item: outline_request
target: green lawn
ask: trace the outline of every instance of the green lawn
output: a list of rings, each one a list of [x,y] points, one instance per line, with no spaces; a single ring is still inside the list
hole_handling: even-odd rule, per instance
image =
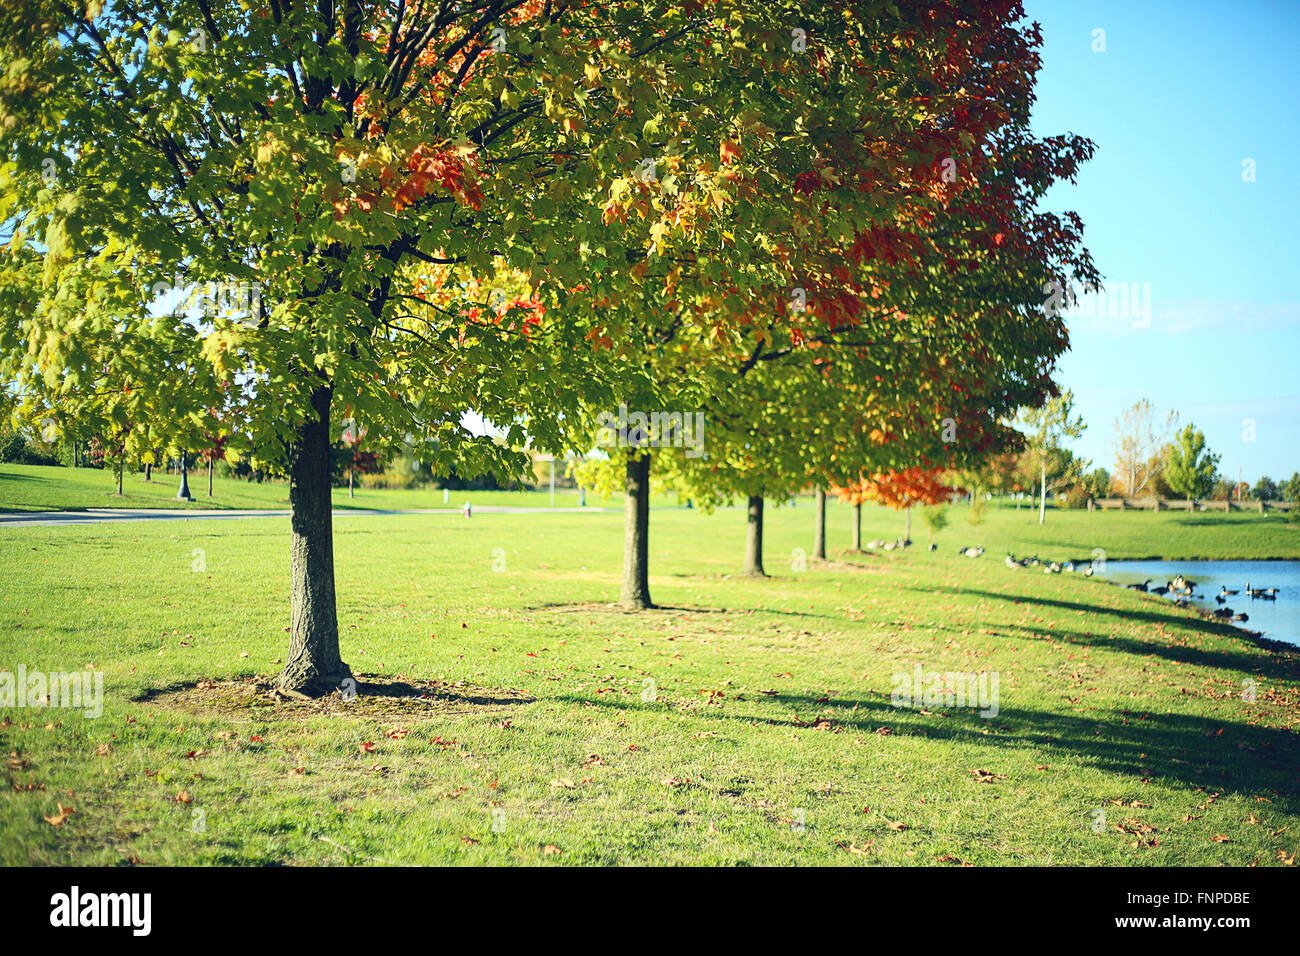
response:
[[[0,464],[0,511],[79,510],[104,508],[231,509],[288,509],[288,486],[280,481],[259,483],[214,476],[214,495],[208,498],[206,468],[189,475],[190,489],[196,500],[188,503],[175,497],[180,483],[179,476],[156,472],[152,481],[145,481],[142,473],[124,475],[123,494],[118,497],[114,477],[110,470]],[[351,498],[346,487],[334,490],[334,506],[338,509],[411,509],[460,507],[467,499],[476,504],[549,507],[550,491],[450,491],[450,501],[445,505],[441,489],[390,490],[357,488]],[[571,489],[556,489],[556,507],[578,507],[580,493]],[[599,497],[588,495],[589,505],[601,505]]]
[[[0,744],[7,758],[0,804],[0,864],[644,863],[1282,865],[1300,849],[1297,724],[1300,707],[1300,656],[1261,648],[1234,630],[1094,579],[1008,571],[995,548],[1010,546],[1045,557],[1209,553],[1231,557],[1296,555],[1297,535],[1273,518],[1128,514],[1054,513],[1040,532],[1024,512],[995,510],[979,535],[960,522],[941,534],[939,551],[836,558],[795,573],[791,557],[811,544],[810,507],[769,510],[767,581],[733,577],[743,550],[744,513],[658,509],[651,520],[652,593],[668,609],[625,615],[604,605],[618,593],[621,514],[340,517],[336,548],[344,656],[355,672],[397,682],[441,682],[428,699],[386,706],[365,695],[324,712],[243,697],[221,682],[275,674],[286,644],[287,519],[0,529],[0,668],[104,671],[107,700],[99,720],[68,710],[6,708],[0,715]],[[967,709],[891,707],[891,675],[924,670],[998,673],[1001,712],[988,720]],[[902,528],[899,516],[871,510],[867,537]],[[831,508],[831,543],[847,544],[849,509]],[[953,552],[983,537],[991,553],[973,562]],[[188,686],[214,678],[195,705]]]

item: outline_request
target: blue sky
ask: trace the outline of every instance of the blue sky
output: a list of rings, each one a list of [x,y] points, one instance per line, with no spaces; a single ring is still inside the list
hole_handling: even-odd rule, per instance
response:
[[[1077,210],[1084,219],[1086,242],[1107,281],[1139,289],[1149,282],[1151,311],[1144,321],[1107,315],[1071,318],[1072,351],[1061,360],[1058,382],[1071,389],[1089,428],[1074,450],[1112,471],[1114,418],[1140,398],[1149,398],[1160,414],[1173,410],[1202,429],[1226,476],[1286,478],[1300,469],[1300,243],[1297,233],[1300,186],[1300,2],[1078,2],[1074,0],[1028,0],[1027,15],[1042,24],[1044,36],[1034,130],[1041,135],[1070,131],[1090,137],[1098,149],[1074,186],[1063,184],[1049,195],[1046,208]],[[1243,182],[1243,160],[1254,160],[1255,182]],[[1097,29],[1104,30],[1104,52],[1093,51]]]

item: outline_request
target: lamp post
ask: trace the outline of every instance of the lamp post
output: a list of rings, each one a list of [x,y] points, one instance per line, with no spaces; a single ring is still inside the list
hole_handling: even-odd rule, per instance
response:
[[[177,499],[189,501],[194,500],[189,490],[187,477],[186,454],[183,450],[180,457],[181,477],[181,485],[177,495]]]

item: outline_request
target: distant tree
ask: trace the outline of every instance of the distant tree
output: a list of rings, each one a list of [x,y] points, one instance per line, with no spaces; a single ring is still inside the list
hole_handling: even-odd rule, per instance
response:
[[[1258,500],[1277,500],[1279,497],[1279,488],[1268,475],[1260,478],[1252,490],[1253,497]]]
[[[1050,399],[1041,406],[1022,410],[1018,426],[1025,435],[1031,459],[1037,463],[1039,474],[1040,504],[1039,525],[1044,524],[1046,496],[1049,478],[1058,479],[1066,477],[1066,468],[1059,464],[1063,452],[1068,459],[1068,463],[1080,463],[1062,447],[1065,438],[1078,438],[1086,428],[1081,416],[1073,415],[1073,392],[1068,390],[1058,396]],[[1050,470],[1053,465],[1057,470]]]
[[[1300,503],[1300,472],[1294,472],[1291,478],[1280,484],[1280,490],[1285,500],[1291,502]]]
[[[1172,411],[1162,424],[1157,423],[1154,408],[1148,400],[1142,399],[1124,413],[1114,424],[1115,483],[1121,496],[1133,497],[1143,492],[1152,492],[1151,485],[1160,472],[1163,459],[1163,453],[1169,434],[1176,425],[1177,417]]]
[[[1233,495],[1234,488],[1233,483],[1224,478],[1220,477],[1216,479],[1209,496],[1211,500],[1220,501],[1225,501],[1230,499]]]
[[[1089,472],[1083,477],[1082,484],[1092,498],[1100,498],[1109,495],[1112,482],[1111,474],[1104,468],[1098,467]]]
[[[928,530],[928,542],[932,543],[934,535],[944,529],[948,524],[947,506],[934,505],[922,509],[922,518]]]
[[[1190,422],[1178,435],[1175,443],[1170,447],[1164,466],[1164,476],[1170,488],[1176,493],[1188,499],[1205,498],[1213,490],[1220,458],[1210,452],[1206,446],[1205,435]]]

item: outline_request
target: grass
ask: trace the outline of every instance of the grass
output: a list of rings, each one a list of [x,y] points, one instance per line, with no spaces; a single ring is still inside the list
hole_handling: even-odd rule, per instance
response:
[[[895,864],[1284,865],[1300,849],[1298,652],[1266,650],[1232,629],[1094,579],[1011,572],[994,549],[1011,546],[1053,558],[1105,546],[1110,554],[1192,556],[1221,539],[1229,557],[1296,555],[1296,537],[1272,519],[1216,515],[1217,529],[1184,514],[1053,514],[1041,531],[1014,511],[993,510],[981,534],[950,526],[935,552],[846,555],[793,572],[794,549],[810,547],[810,508],[769,510],[766,581],[734,576],[743,554],[744,513],[658,509],[651,522],[652,590],[663,611],[616,613],[622,518],[618,513],[340,518],[335,528],[343,654],[356,672],[410,683],[441,682],[406,711],[365,696],[320,713],[295,705],[255,707],[226,681],[275,674],[286,645],[287,519],[0,529],[0,644],[5,668],[104,671],[107,699],[99,720],[68,710],[2,709],[0,743],[7,758],[0,803],[0,864]],[[967,709],[891,707],[892,675],[925,670],[998,673],[1001,713],[988,720]],[[898,515],[867,511],[868,538],[902,530]],[[847,544],[849,509],[830,508],[830,541]],[[953,553],[982,535],[991,554],[972,562]]]
[[[189,502],[176,498],[180,476],[157,472],[151,481],[146,481],[142,472],[124,475],[122,496],[117,495],[113,472],[99,469],[0,464],[0,512],[63,511],[110,508],[271,510],[288,509],[288,484],[270,481],[261,483],[214,476],[212,497],[208,497],[205,467],[189,474],[190,491],[196,500]],[[333,500],[335,509],[375,509],[386,510],[461,507],[467,499],[477,505],[547,507],[550,503],[549,491],[450,491],[450,501],[444,504],[442,491],[434,488],[399,490],[356,488],[352,498],[345,487],[334,490]],[[578,491],[560,488],[555,492],[556,507],[576,507],[580,504]],[[599,505],[599,500],[589,495],[589,503]]]

